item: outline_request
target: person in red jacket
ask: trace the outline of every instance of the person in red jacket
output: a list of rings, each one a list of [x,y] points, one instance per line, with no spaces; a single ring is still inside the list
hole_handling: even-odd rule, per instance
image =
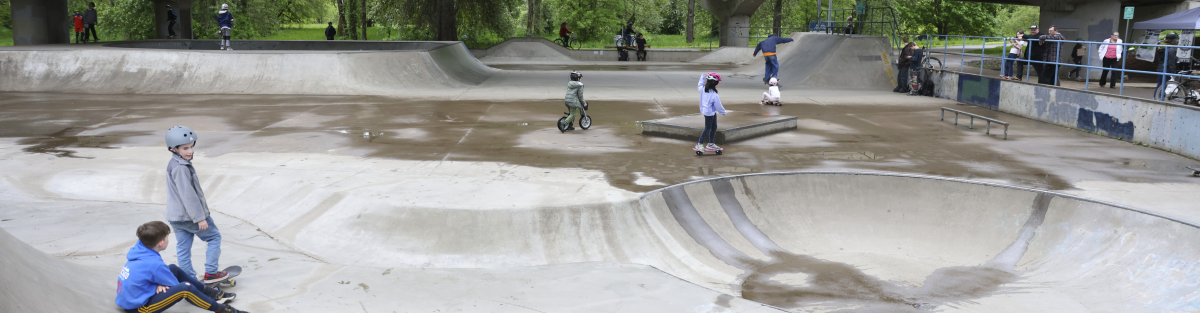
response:
[[[73,24],[76,36],[76,44],[81,43],[81,38],[84,38],[83,33],[84,29],[83,22],[83,17],[80,11],[75,11],[73,17]]]
[[[569,30],[567,27],[567,22],[563,22],[560,26],[559,35],[562,40],[564,47],[569,47],[570,44],[569,39],[569,34],[573,33],[573,31]]]

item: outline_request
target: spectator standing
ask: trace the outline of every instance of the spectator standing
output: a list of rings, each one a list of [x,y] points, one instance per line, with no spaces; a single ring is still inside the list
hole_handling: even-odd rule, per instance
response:
[[[75,31],[76,42],[77,44],[82,43],[84,34],[83,36],[84,27],[82,14],[78,11],[75,11],[72,18],[73,22],[73,26]]]
[[[218,13],[217,18],[219,29],[219,34],[221,37],[221,50],[233,50],[231,46],[231,29],[234,24],[234,19],[232,14],[229,10],[229,4],[222,4],[221,9]]]
[[[915,43],[911,42],[908,37],[903,37],[902,40],[904,43],[901,52],[897,61],[897,85],[892,92],[908,92],[909,67],[911,62],[913,51],[916,47]]]
[[[1072,71],[1068,73],[1068,77],[1077,79],[1081,81],[1082,79],[1079,75],[1082,69],[1079,65],[1082,65],[1083,59],[1086,55],[1086,49],[1082,43],[1076,43],[1071,52],[1072,63],[1077,65]],[[1076,41],[1083,41],[1083,38],[1077,38]]]
[[[1119,76],[1123,78],[1122,74],[1115,70],[1107,70],[1111,68],[1114,69],[1123,56],[1124,46],[1118,45],[1124,42],[1119,37],[1119,32],[1114,32],[1110,38],[1103,40],[1096,54],[1102,59],[1102,67],[1106,69],[1102,71],[1100,78],[1100,86],[1103,87],[1107,81],[1110,83],[1110,88],[1114,88],[1118,81]]]
[[[1057,85],[1058,68],[1058,64],[1044,64],[1039,75],[1039,84]],[[1059,58],[1061,49],[1061,42],[1043,42],[1043,60],[1046,62],[1059,62]],[[1052,25],[1049,27],[1046,35],[1041,38],[1044,40],[1066,40],[1061,34],[1057,32],[1056,27]]]
[[[1025,38],[1027,42],[1026,59],[1030,61],[1043,61],[1044,51],[1044,41],[1041,41],[1045,35],[1041,33],[1039,27],[1036,25],[1031,25],[1029,34]],[[1028,62],[1032,67],[1034,71],[1030,74],[1041,75],[1043,64],[1038,62]]]
[[[176,34],[174,28],[177,23],[177,16],[170,5],[166,5],[166,11],[168,22],[167,31],[168,29],[168,39],[176,39]]]
[[[1000,78],[1012,80],[1015,79],[1019,80],[1021,76],[1013,76],[1014,72],[1014,62],[1022,56],[1026,46],[1026,41],[1024,41],[1024,31],[1018,31],[1015,37],[1009,39],[1009,49],[1002,73]]]
[[[336,34],[336,30],[334,26],[333,27],[332,22],[328,22],[328,25],[325,31],[325,35],[327,38],[327,40],[334,40],[334,38]]]
[[[85,39],[88,35],[88,32],[90,32],[94,42],[99,42],[97,33],[95,28],[97,21],[97,14],[94,2],[88,2],[88,9],[85,10],[83,15],[84,31],[84,35]]]
[[[751,56],[757,56],[760,50],[763,52],[765,63],[765,70],[763,80],[764,84],[768,83],[770,78],[777,78],[778,74],[779,64],[776,54],[776,45],[783,43],[792,42],[793,38],[775,36],[774,34],[768,34],[768,37],[757,44]]]

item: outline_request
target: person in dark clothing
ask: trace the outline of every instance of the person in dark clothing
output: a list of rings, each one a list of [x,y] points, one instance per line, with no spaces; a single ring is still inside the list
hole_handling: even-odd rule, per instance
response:
[[[327,38],[327,40],[334,40],[334,38],[336,34],[337,33],[335,28],[332,24],[332,22],[329,22],[327,27],[325,31],[325,35]]]
[[[1047,62],[1060,62],[1061,42],[1054,42],[1058,40],[1066,40],[1057,30],[1055,26],[1050,26],[1046,35],[1042,36],[1043,40],[1054,40],[1047,42],[1043,41],[1043,60]],[[1044,64],[1039,75],[1039,84],[1057,85],[1058,68],[1058,64]]]
[[[1071,52],[1071,57],[1072,63],[1078,65],[1082,65],[1083,59],[1086,54],[1085,48],[1082,43],[1076,43]],[[1082,67],[1077,66],[1073,70],[1068,73],[1068,77],[1073,78],[1079,79],[1079,77]],[[1077,38],[1076,41],[1082,41],[1082,38]]]
[[[1040,33],[1040,28],[1036,25],[1032,25],[1030,28],[1030,33],[1025,36],[1028,47],[1026,50],[1026,59],[1032,61],[1042,61],[1044,54],[1043,38],[1045,34]],[[1033,71],[1031,76],[1041,75],[1043,64],[1035,62],[1028,62],[1028,64],[1032,65]],[[1023,77],[1024,72],[1022,72]]]
[[[892,92],[908,92],[909,67],[911,62],[913,52],[916,46],[915,43],[909,41],[908,36],[903,38],[904,45],[897,61],[897,85]]]
[[[644,38],[642,34],[638,34],[636,40],[635,40],[637,47],[636,53],[638,61],[646,61],[647,56],[646,47],[647,42]]]
[[[1159,77],[1154,92],[1154,99],[1162,101],[1165,97],[1167,82],[1171,74],[1175,73],[1176,69],[1177,58],[1176,48],[1171,47],[1165,48],[1158,48],[1156,52],[1156,60],[1160,60],[1156,71],[1162,73]],[[1158,43],[1161,45],[1178,45],[1178,34],[1170,33],[1165,36],[1163,40]]]
[[[84,12],[83,18],[84,28],[84,36],[86,39],[89,31],[93,38],[93,42],[99,42],[97,33],[95,28],[97,21],[97,14],[94,2],[88,2],[88,8]]]
[[[772,77],[777,78],[778,76],[779,64],[776,54],[776,45],[783,43],[792,42],[793,38],[775,36],[774,34],[768,34],[768,37],[757,44],[751,56],[757,56],[758,52],[762,51],[765,59],[766,67],[763,78],[764,84],[767,84]]]
[[[560,26],[559,35],[561,39],[564,46],[569,48],[570,44],[570,39],[569,34],[571,34],[574,32],[567,28],[567,22],[562,22]]]
[[[168,32],[168,39],[176,39],[176,34],[174,28],[177,23],[177,17],[170,5],[166,5],[167,11],[166,9],[168,24],[167,28]]]
[[[634,42],[634,36],[635,32],[633,28],[633,22],[629,21],[623,30],[622,34],[625,39],[625,46],[632,46]]]

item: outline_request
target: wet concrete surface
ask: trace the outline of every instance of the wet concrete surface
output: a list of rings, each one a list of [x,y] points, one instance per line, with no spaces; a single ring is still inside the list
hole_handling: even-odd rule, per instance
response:
[[[688,141],[641,136],[637,121],[694,113],[688,103],[592,101],[593,129],[558,133],[553,124],[565,109],[559,101],[502,102],[410,100],[373,97],[197,96],[89,95],[86,102],[69,95],[39,94],[5,94],[0,103],[0,136],[20,138],[27,152],[73,157],[76,150],[117,146],[155,146],[160,144],[159,132],[174,125],[188,125],[201,133],[199,148],[211,157],[231,152],[277,152],[338,153],[365,157],[441,161],[490,161],[549,168],[572,167],[603,171],[611,185],[638,193],[656,188],[635,183],[637,171],[668,185],[704,176],[792,170],[844,168],[918,173],[963,178],[1003,180],[1030,187],[1058,190],[1071,188],[1074,182],[1089,179],[1124,181],[1191,181],[1177,169],[1197,163],[1176,155],[966,105],[957,108],[1012,122],[1009,141],[937,120],[939,102],[916,106],[865,104],[841,107],[802,102],[782,107],[765,107],[755,104],[729,104],[730,110],[799,116],[799,129],[731,145],[722,157],[694,158]]]
[[[556,64],[487,64],[494,68],[506,70],[539,71],[651,71],[659,72],[662,71],[692,71],[696,72],[707,71],[720,71],[736,69],[742,65],[724,64],[695,64],[672,62],[673,63],[657,62],[653,63],[631,62],[607,62],[603,63],[588,63],[568,65]]]

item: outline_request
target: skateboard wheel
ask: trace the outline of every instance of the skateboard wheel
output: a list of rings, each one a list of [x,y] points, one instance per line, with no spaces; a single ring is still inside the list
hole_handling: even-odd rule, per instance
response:
[[[716,153],[718,155],[722,155],[722,150],[717,150]]]
[[[229,281],[222,283],[230,287],[235,287],[236,285],[236,281],[234,280],[227,280]]]
[[[703,154],[703,152],[701,151],[697,151],[694,153],[698,156],[702,156]]]

